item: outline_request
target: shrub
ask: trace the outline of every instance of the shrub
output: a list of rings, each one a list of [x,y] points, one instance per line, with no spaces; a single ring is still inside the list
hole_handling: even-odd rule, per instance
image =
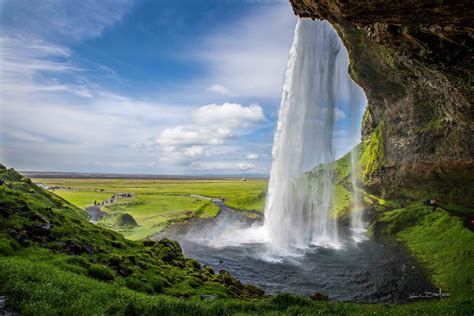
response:
[[[114,280],[115,276],[114,272],[112,270],[105,266],[96,264],[94,264],[89,267],[88,271],[88,275],[94,278],[104,281],[109,281]]]
[[[130,277],[126,279],[126,286],[131,289],[137,291],[153,294],[154,291],[152,287],[144,282],[134,277]]]

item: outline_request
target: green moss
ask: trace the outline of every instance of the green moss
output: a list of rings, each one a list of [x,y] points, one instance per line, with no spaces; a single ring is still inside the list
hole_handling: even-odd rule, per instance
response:
[[[365,141],[362,147],[361,162],[363,179],[367,180],[377,171],[384,165],[383,133],[384,123],[380,122],[374,130],[370,139]]]
[[[362,125],[362,130],[367,130],[372,123],[372,116],[369,107],[366,107],[363,115],[362,122],[361,127]]]
[[[134,228],[134,227],[138,226],[137,222],[135,220],[130,214],[126,213],[112,213],[106,215],[99,220],[97,224],[112,229],[118,230]]]
[[[431,207],[425,206],[419,201],[404,208],[386,211],[382,213],[376,222],[372,225],[371,230],[375,235],[387,237],[394,237],[398,240],[403,241],[411,252],[423,263],[432,279],[433,283],[444,290],[454,292],[458,294],[467,293],[474,293],[474,234],[465,227],[459,217],[452,216],[440,207],[435,210]]]

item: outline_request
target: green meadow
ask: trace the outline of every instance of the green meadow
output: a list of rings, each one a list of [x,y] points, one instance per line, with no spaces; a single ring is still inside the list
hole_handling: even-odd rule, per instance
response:
[[[210,180],[164,179],[155,180],[131,179],[71,179],[33,179],[34,182],[52,186],[60,186],[53,192],[80,208],[86,208],[93,205],[95,201],[100,202],[109,199],[113,194],[122,193],[132,193],[132,198],[117,199],[115,203],[106,205],[100,208],[107,213],[128,213],[135,219],[139,226],[135,227],[122,227],[104,220],[102,224],[107,227],[121,232],[128,238],[136,240],[145,238],[160,232],[169,224],[194,218],[207,218],[216,216],[220,210],[212,203],[211,198],[221,198],[229,206],[246,213],[250,216],[254,216],[254,212],[248,211],[262,211],[264,207],[267,180],[261,179],[249,179],[245,181],[238,179],[214,179]]]

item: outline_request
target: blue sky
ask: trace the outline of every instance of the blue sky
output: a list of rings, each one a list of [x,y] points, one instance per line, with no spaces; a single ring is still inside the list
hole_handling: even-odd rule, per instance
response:
[[[8,166],[23,170],[179,174],[268,173],[271,161],[271,148],[287,59],[296,20],[287,0],[179,0],[173,1],[153,0],[81,0],[0,0],[0,43],[1,63],[0,76],[1,125],[0,129],[1,145],[0,160]],[[351,146],[347,141],[339,141],[337,152],[345,151]],[[340,139],[346,139],[343,127],[339,133]]]

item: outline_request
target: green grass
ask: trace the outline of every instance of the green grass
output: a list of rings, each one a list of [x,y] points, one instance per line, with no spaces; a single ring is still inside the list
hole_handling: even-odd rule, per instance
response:
[[[449,215],[446,211],[440,208],[433,211],[432,207],[423,206],[421,202],[416,202],[404,208],[383,212],[372,228],[375,235],[384,236],[396,236],[397,240],[404,242],[413,255],[423,264],[435,285],[446,291],[450,291],[458,294],[463,293],[474,293],[474,233],[464,227],[461,218]]]
[[[382,120],[377,126],[374,130],[370,138],[361,147],[361,156],[360,158],[362,170],[362,175],[364,180],[368,181],[374,173],[378,171],[382,167],[384,163],[384,152],[383,135],[384,123]]]
[[[206,199],[189,196],[190,195],[198,195],[211,198],[215,197],[224,199],[227,205],[242,211],[263,211],[265,199],[264,193],[267,181],[251,179],[244,181],[233,179],[203,180],[148,180],[126,179],[37,179],[33,181],[49,185],[57,185],[64,189],[54,190],[55,193],[77,206],[82,207],[93,205],[94,200],[98,202],[109,199],[114,193],[132,193],[134,198],[118,199],[115,204],[102,207],[103,211],[110,213],[115,212],[127,213],[133,216],[139,225],[137,228],[118,229],[128,238],[136,240],[151,236],[159,232],[171,223],[183,221],[192,218],[207,218],[216,216],[219,210],[212,202]],[[248,213],[250,217],[254,213]]]
[[[54,193],[60,196],[71,203],[81,208],[86,208],[93,205],[95,201],[100,202],[109,199],[113,193],[109,192],[100,192],[88,190],[79,190],[63,189],[54,190]]]
[[[7,306],[26,315],[155,315],[316,315],[454,315],[471,315],[474,309],[473,301],[469,297],[461,296],[449,299],[401,305],[389,304],[360,304],[329,302],[315,302],[303,297],[284,294],[258,300],[216,299],[205,302],[198,297],[180,298],[160,294],[150,295],[125,288],[116,283],[102,282],[84,275],[78,274],[52,264],[37,262],[22,257],[0,257],[0,289],[7,298]]]

